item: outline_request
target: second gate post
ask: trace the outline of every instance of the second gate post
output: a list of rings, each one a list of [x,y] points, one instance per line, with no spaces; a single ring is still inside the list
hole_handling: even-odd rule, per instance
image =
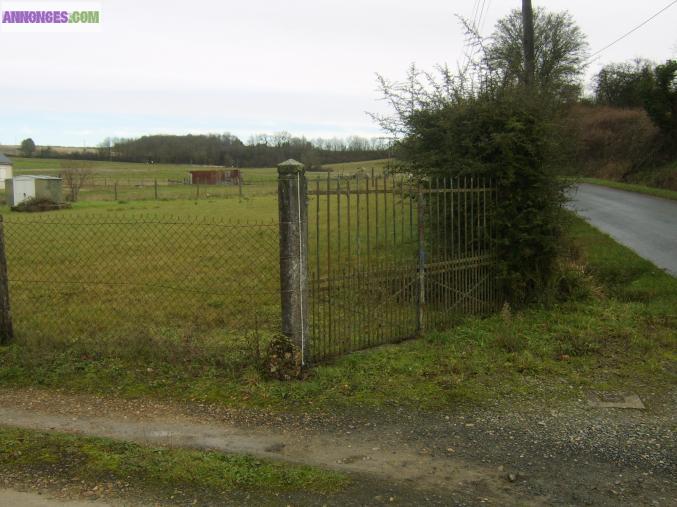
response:
[[[307,243],[308,231],[307,208],[307,185],[303,163],[290,159],[278,165],[278,186],[280,249],[280,267],[282,332],[292,340],[301,356],[301,364],[305,365],[308,358],[309,345],[308,324],[308,262]]]

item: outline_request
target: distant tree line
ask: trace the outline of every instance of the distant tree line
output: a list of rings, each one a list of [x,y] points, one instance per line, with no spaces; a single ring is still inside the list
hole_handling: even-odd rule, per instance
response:
[[[186,135],[182,136],[160,135],[146,136],[136,139],[106,140],[99,150],[100,156],[117,160],[135,162],[184,163],[231,166],[238,167],[262,167],[273,166],[286,159],[293,158],[303,162],[310,170],[323,164],[386,158],[388,146],[383,139],[369,139],[357,136],[353,136],[346,139],[321,139],[309,140],[303,137],[295,137],[285,132],[272,134],[260,134],[253,136],[245,143],[232,134],[214,135]]]
[[[648,184],[659,187],[677,189],[677,173],[674,169],[674,161],[677,156],[677,60],[668,60],[660,64],[643,59],[636,59],[628,62],[611,63],[603,67],[593,79],[593,95],[573,106],[569,112],[569,122],[571,138],[571,154],[568,172],[615,180]]]
[[[290,158],[298,159],[309,169],[317,169],[325,164],[380,159],[389,156],[389,140],[382,138],[366,138],[358,136],[326,139],[320,138],[309,140],[303,137],[295,137],[285,132],[270,134],[258,134],[250,137],[246,143],[232,134],[184,135],[154,135],[131,139],[106,138],[96,149],[68,152],[54,150],[48,147],[22,149],[23,155],[45,158],[62,158],[88,160],[108,160],[129,162],[216,165],[230,167],[270,167]]]
[[[643,108],[660,131],[673,142],[677,141],[677,60],[669,60],[662,64],[657,65],[647,60],[639,59],[630,62],[609,64],[598,73],[594,81],[595,103],[599,105],[623,108]]]

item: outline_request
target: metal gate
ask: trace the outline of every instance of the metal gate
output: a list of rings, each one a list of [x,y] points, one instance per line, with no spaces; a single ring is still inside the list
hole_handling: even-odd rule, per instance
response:
[[[486,178],[436,178],[419,181],[403,175],[378,175],[360,173],[350,177],[331,177],[310,179],[308,183],[309,356],[313,362],[361,349],[414,337],[426,330],[447,328],[463,315],[492,311],[499,305],[495,277],[493,245],[494,229],[492,217],[497,190]]]

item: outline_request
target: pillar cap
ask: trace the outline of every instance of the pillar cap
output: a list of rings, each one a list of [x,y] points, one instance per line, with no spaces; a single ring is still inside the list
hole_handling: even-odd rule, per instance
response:
[[[304,164],[293,159],[289,159],[277,165],[278,170],[278,174],[293,174],[300,173],[304,171]]]

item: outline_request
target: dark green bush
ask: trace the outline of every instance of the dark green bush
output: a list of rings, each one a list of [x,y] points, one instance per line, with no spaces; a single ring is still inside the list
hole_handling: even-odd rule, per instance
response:
[[[504,90],[499,93],[489,93],[468,97],[440,107],[417,110],[407,118],[411,134],[400,144],[400,156],[407,170],[422,176],[459,176],[478,175],[491,177],[499,189],[498,200],[493,211],[496,229],[495,247],[499,263],[499,277],[507,301],[517,305],[540,299],[549,290],[556,272],[563,221],[564,186],[551,169],[549,162],[556,150],[556,130],[550,121],[553,106],[544,99],[528,96],[518,90]]]
[[[64,203],[59,203],[47,198],[32,198],[26,200],[11,208],[12,211],[23,212],[40,212],[58,210],[56,209],[71,208],[70,204]]]

